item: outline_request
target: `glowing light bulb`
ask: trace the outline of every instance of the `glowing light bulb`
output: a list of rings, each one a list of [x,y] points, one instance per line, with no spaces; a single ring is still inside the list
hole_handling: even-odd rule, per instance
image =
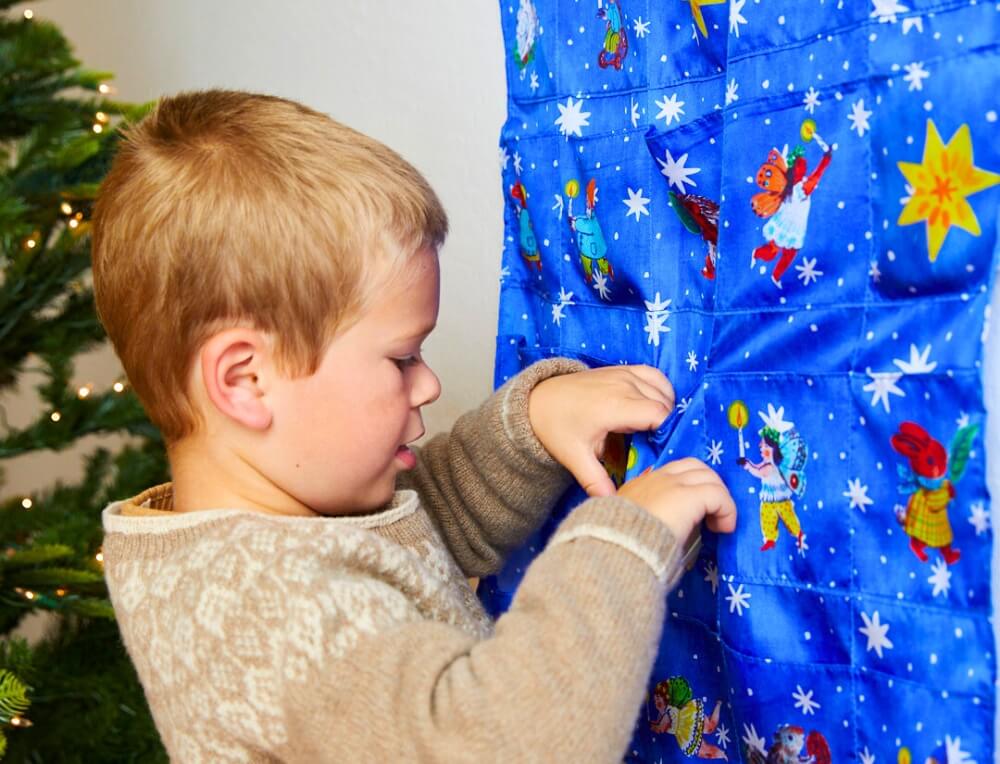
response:
[[[121,382],[116,382],[113,386],[113,390],[117,393],[123,392],[125,388],[124,384]]]
[[[68,224],[71,229],[73,229],[77,228],[79,224],[78,220],[74,218],[70,220]]]
[[[73,210],[71,205],[67,202],[63,202],[60,206],[60,210],[66,215],[72,214]]]
[[[29,20],[33,19],[34,14],[32,10],[30,9],[26,9],[23,14],[23,15],[26,20]]]
[[[107,94],[111,92],[110,86],[105,83],[101,83],[98,88],[99,92],[103,94]]]
[[[50,417],[53,422],[59,422],[61,418],[61,413],[57,411],[53,411]]]
[[[25,591],[24,594],[25,598],[29,600],[33,600],[36,596],[35,593],[29,590],[30,591]]]
[[[80,399],[84,399],[88,397],[91,392],[93,388],[93,384],[89,384],[78,389],[78,396]]]
[[[95,559],[100,563],[103,563],[104,559],[103,554],[103,552],[99,552],[95,555]]]
[[[92,127],[94,133],[100,133],[103,131],[103,127],[100,123],[95,123]]]
[[[30,498],[26,497],[21,502],[23,509],[31,509],[33,505],[33,501]]]
[[[28,239],[26,242],[26,246],[30,249],[34,249],[37,245],[37,241],[33,239]]]

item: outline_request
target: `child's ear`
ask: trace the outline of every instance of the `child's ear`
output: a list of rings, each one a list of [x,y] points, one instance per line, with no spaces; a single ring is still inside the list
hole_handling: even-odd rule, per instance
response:
[[[231,419],[253,430],[266,430],[272,422],[272,412],[264,397],[267,387],[267,378],[273,368],[269,361],[270,346],[263,334],[257,330],[244,328],[234,328],[214,334],[202,347],[200,354],[202,380],[207,396],[218,410]]]

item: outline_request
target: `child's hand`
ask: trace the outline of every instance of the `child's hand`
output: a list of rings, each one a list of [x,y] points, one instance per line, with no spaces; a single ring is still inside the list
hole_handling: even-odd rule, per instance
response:
[[[608,433],[627,433],[656,429],[673,409],[675,397],[673,388],[666,376],[653,367],[641,365],[603,367],[549,378],[536,385],[530,394],[528,404],[529,420],[537,438],[553,458],[565,467],[590,496],[606,496],[615,494],[615,485],[598,459],[603,456]]]
[[[718,474],[703,462],[695,458],[686,458],[668,463],[657,469],[646,472],[624,484],[618,491],[618,495],[630,499],[669,527],[675,538],[683,542],[690,537],[703,518],[707,518],[708,527],[715,532],[732,533],[736,524],[736,509],[734,501]]]

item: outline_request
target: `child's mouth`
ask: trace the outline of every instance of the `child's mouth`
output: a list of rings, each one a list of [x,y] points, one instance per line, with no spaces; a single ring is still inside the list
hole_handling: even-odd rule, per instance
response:
[[[404,445],[399,447],[395,455],[398,460],[403,464],[406,469],[413,469],[416,465],[416,456],[410,448]]]

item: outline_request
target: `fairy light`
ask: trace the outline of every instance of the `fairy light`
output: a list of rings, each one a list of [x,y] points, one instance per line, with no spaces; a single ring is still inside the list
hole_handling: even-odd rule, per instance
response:
[[[117,393],[121,393],[125,390],[125,385],[121,382],[115,382],[113,386],[113,390]]]
[[[93,383],[88,383],[88,384],[79,388],[77,394],[79,399],[85,399],[89,396],[93,389]]]
[[[71,205],[67,202],[61,202],[60,209],[62,213],[66,215],[70,215],[73,213],[73,209]]]
[[[103,563],[104,559],[103,552],[99,551],[95,556],[96,561],[99,563]]]
[[[25,243],[26,247],[29,249],[34,249],[37,245],[37,241],[33,238],[29,238]]]
[[[32,20],[34,15],[33,10],[29,9],[25,9],[27,10],[24,10],[23,15],[26,20]]]
[[[99,123],[95,123],[92,127],[94,133],[100,134],[103,130],[103,126]]]
[[[50,418],[53,422],[59,422],[61,418],[61,416],[60,412],[56,411],[55,411],[51,413]]]
[[[78,227],[79,223],[79,221],[75,218],[74,218],[70,220],[68,224],[71,229],[74,229]]]
[[[105,83],[101,83],[98,87],[98,91],[102,94],[106,95],[113,92],[113,88]]]
[[[33,591],[27,590],[24,593],[24,597],[28,600],[30,601],[35,599],[36,595]]]
[[[29,727],[33,726],[33,722],[24,717],[19,716],[15,715],[10,719],[10,724],[15,727]]]
[[[21,504],[24,509],[32,509],[33,504],[32,498],[26,497],[22,500]]]
[[[109,122],[109,118],[107,114],[102,111],[98,111],[95,115],[96,121],[102,124],[105,124]]]
[[[62,597],[67,594],[67,590],[64,588],[60,588],[55,589],[55,593],[58,597]]]

